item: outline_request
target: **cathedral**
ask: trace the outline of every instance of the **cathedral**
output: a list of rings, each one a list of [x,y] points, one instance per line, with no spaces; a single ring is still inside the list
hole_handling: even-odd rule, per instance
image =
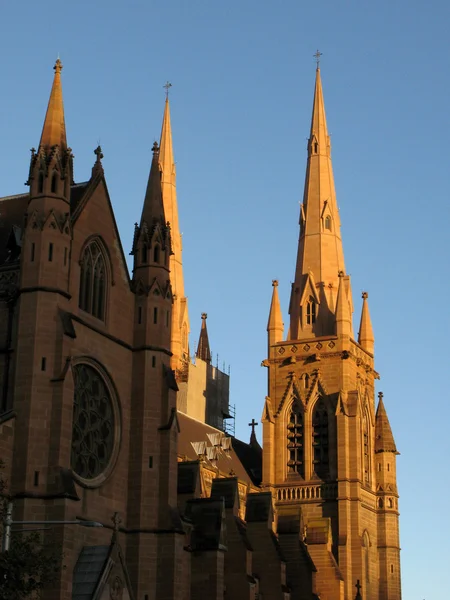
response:
[[[73,157],[66,133],[61,77],[62,65],[58,59],[39,145],[31,151],[26,193],[0,198],[0,454],[13,508],[13,537],[23,521],[60,521],[42,534],[44,542],[62,545],[61,568],[56,583],[44,591],[43,600],[401,600],[398,494],[396,482],[396,447],[381,392],[375,399],[374,337],[366,292],[363,296],[358,333],[354,332],[351,281],[346,271],[319,65],[316,74],[297,256],[286,329],[274,280],[267,326],[267,397],[261,402],[263,433],[262,447],[253,432],[248,443],[230,433],[229,375],[212,364],[205,312],[199,319],[199,341],[194,353],[189,347],[190,320],[184,284],[174,153],[168,96],[165,105],[159,145],[156,141],[131,250],[132,272],[128,268],[108,191],[100,147],[96,148],[89,180],[73,181]]]

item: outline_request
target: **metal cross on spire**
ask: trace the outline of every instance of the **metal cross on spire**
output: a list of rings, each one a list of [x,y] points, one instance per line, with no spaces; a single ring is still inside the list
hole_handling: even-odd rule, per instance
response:
[[[314,57],[316,61],[317,69],[319,68],[320,62],[320,58],[322,55],[322,54],[318,49],[315,54],[312,56]]]
[[[169,91],[172,86],[172,85],[168,80],[163,87],[166,91],[166,99],[167,99],[169,95]]]
[[[255,428],[258,424],[253,417],[251,423],[247,424],[251,427],[252,427],[252,435],[255,435]]]

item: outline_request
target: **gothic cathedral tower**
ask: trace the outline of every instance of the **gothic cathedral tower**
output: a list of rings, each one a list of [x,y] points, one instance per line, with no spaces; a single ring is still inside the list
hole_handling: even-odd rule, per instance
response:
[[[332,169],[330,139],[327,128],[320,73],[317,67],[303,204],[300,215],[300,233],[296,268],[289,309],[290,325],[286,340],[277,288],[279,282],[273,281],[273,293],[268,324],[268,359],[263,363],[268,369],[268,392],[263,413],[263,484],[274,496],[278,531],[297,531],[307,544],[317,570],[317,592],[323,600],[350,600],[355,597],[354,586],[359,579],[363,600],[397,600],[401,599],[396,461],[397,451],[381,395],[375,411],[374,341],[366,293],[364,293],[359,333],[355,340],[352,324],[353,305],[350,278],[346,273]]]

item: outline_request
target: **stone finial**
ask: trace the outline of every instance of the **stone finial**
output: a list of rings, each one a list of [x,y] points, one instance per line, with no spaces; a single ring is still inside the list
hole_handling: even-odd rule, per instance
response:
[[[277,287],[279,285],[278,280],[274,279],[276,280],[272,280],[272,285],[273,287]]]
[[[368,292],[364,291],[363,293],[362,291],[362,298],[364,299],[368,299],[369,295],[368,297]]]
[[[58,58],[55,63],[54,67],[53,67],[56,74],[60,74],[62,70],[63,66],[61,60]]]

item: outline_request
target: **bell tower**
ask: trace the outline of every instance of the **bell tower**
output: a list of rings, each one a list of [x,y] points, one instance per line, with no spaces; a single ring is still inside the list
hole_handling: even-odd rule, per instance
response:
[[[325,600],[353,600],[355,582],[360,579],[362,597],[366,600],[397,600],[401,599],[398,523],[398,500],[395,470],[395,456],[397,452],[382,399],[375,412],[375,381],[379,376],[374,367],[374,339],[366,292],[363,296],[359,336],[355,338],[352,318],[353,306],[350,276],[346,273],[331,158],[331,146],[327,126],[320,70],[317,66],[303,201],[300,212],[300,232],[296,267],[289,308],[290,322],[286,338],[278,295],[278,282],[274,281],[268,324],[268,358],[262,364],[268,368],[268,391],[263,412],[263,485],[273,494],[278,526],[299,531],[317,568],[317,593]]]

